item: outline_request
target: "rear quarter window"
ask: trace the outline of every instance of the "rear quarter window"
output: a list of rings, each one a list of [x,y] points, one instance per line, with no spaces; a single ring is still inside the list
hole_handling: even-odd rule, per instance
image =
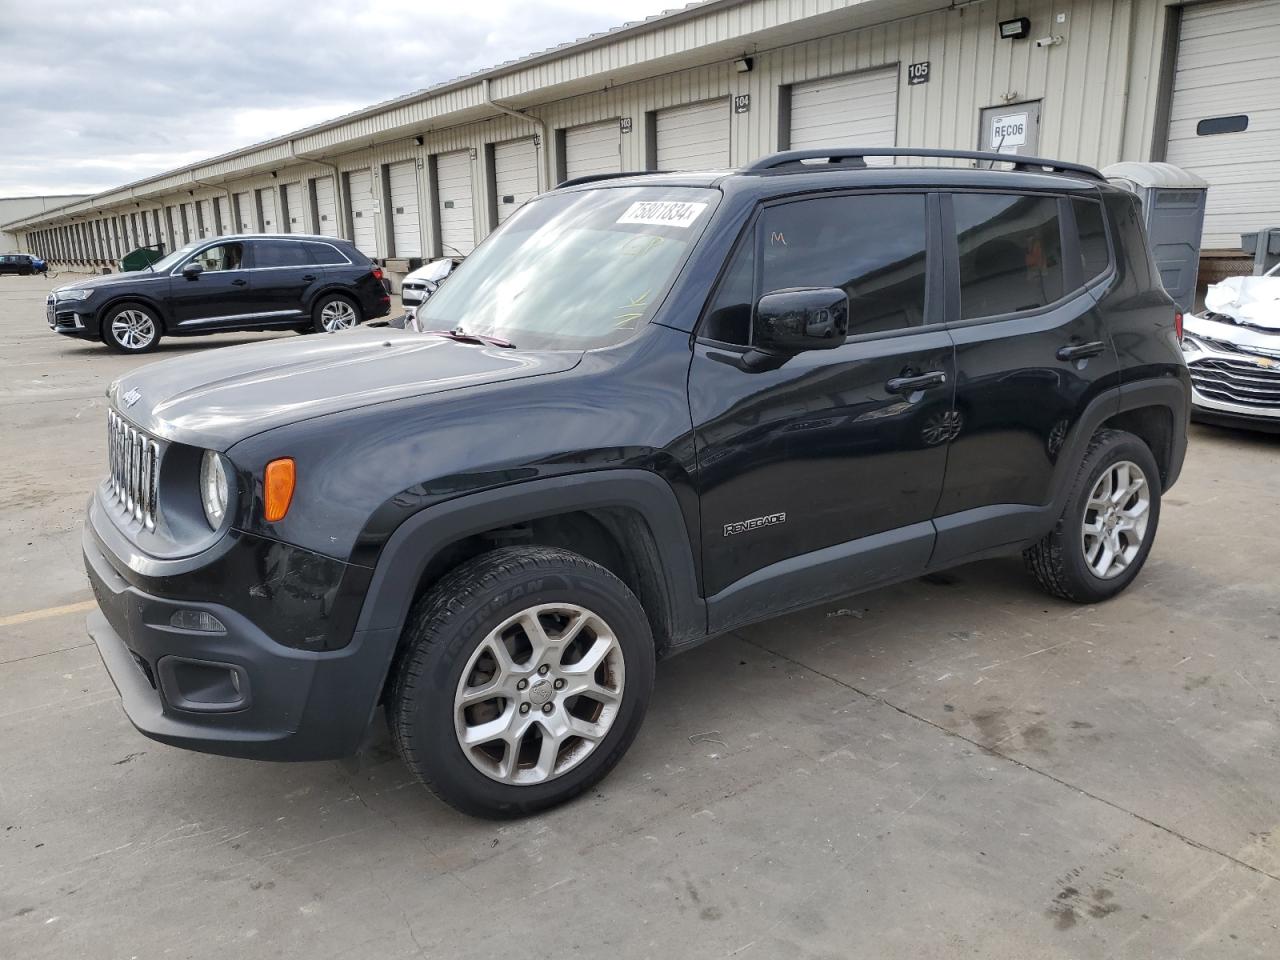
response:
[[[1111,257],[1101,204],[1095,201],[1079,198],[1072,198],[1071,202],[1077,229],[1083,283],[1089,283],[1109,269]]]

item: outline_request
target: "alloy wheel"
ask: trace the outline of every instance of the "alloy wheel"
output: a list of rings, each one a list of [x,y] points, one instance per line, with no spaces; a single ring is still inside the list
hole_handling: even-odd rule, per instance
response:
[[[1086,503],[1082,527],[1082,545],[1086,563],[1093,574],[1101,579],[1111,579],[1123,573],[1139,554],[1146,534],[1150,516],[1151,492],[1146,476],[1136,464],[1130,461],[1120,461],[1109,466],[1098,479]]]
[[[321,311],[321,325],[326,332],[331,332],[356,326],[356,314],[354,308],[344,300],[334,300],[324,305]]]
[[[116,314],[111,323],[111,334],[119,345],[128,350],[140,350],[150,345],[156,334],[155,324],[151,317],[143,311],[135,309],[125,309]]]
[[[553,780],[582,763],[605,738],[618,715],[624,692],[624,663],[622,649],[615,634],[600,616],[579,605],[559,603],[532,606],[505,620],[481,641],[463,670],[454,699],[455,730],[460,748],[474,767],[493,780],[518,785],[533,785]]]

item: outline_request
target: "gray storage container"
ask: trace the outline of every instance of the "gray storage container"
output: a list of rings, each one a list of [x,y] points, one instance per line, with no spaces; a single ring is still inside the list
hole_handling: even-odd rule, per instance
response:
[[[1191,172],[1167,163],[1120,162],[1104,168],[1102,172],[1110,182],[1140,196],[1152,251],[1165,289],[1182,310],[1191,310],[1194,304],[1208,185],[1206,181]]]

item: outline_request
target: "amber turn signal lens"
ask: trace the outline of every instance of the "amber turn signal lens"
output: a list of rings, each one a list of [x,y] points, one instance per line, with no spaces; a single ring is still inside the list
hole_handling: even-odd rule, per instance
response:
[[[295,461],[291,458],[279,458],[267,464],[264,474],[264,516],[267,521],[275,522],[284,518],[290,506],[296,479]]]

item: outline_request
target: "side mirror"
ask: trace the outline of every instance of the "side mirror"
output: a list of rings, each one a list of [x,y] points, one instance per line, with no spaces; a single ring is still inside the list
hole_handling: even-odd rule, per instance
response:
[[[204,268],[202,264],[198,262],[192,262],[185,265],[182,270],[182,274],[187,280],[196,280],[200,274],[204,272]]]
[[[844,344],[848,329],[849,302],[847,294],[839,288],[796,288],[776,291],[762,297],[758,303],[753,322],[753,347],[758,350],[789,354],[813,349],[833,349]]]

